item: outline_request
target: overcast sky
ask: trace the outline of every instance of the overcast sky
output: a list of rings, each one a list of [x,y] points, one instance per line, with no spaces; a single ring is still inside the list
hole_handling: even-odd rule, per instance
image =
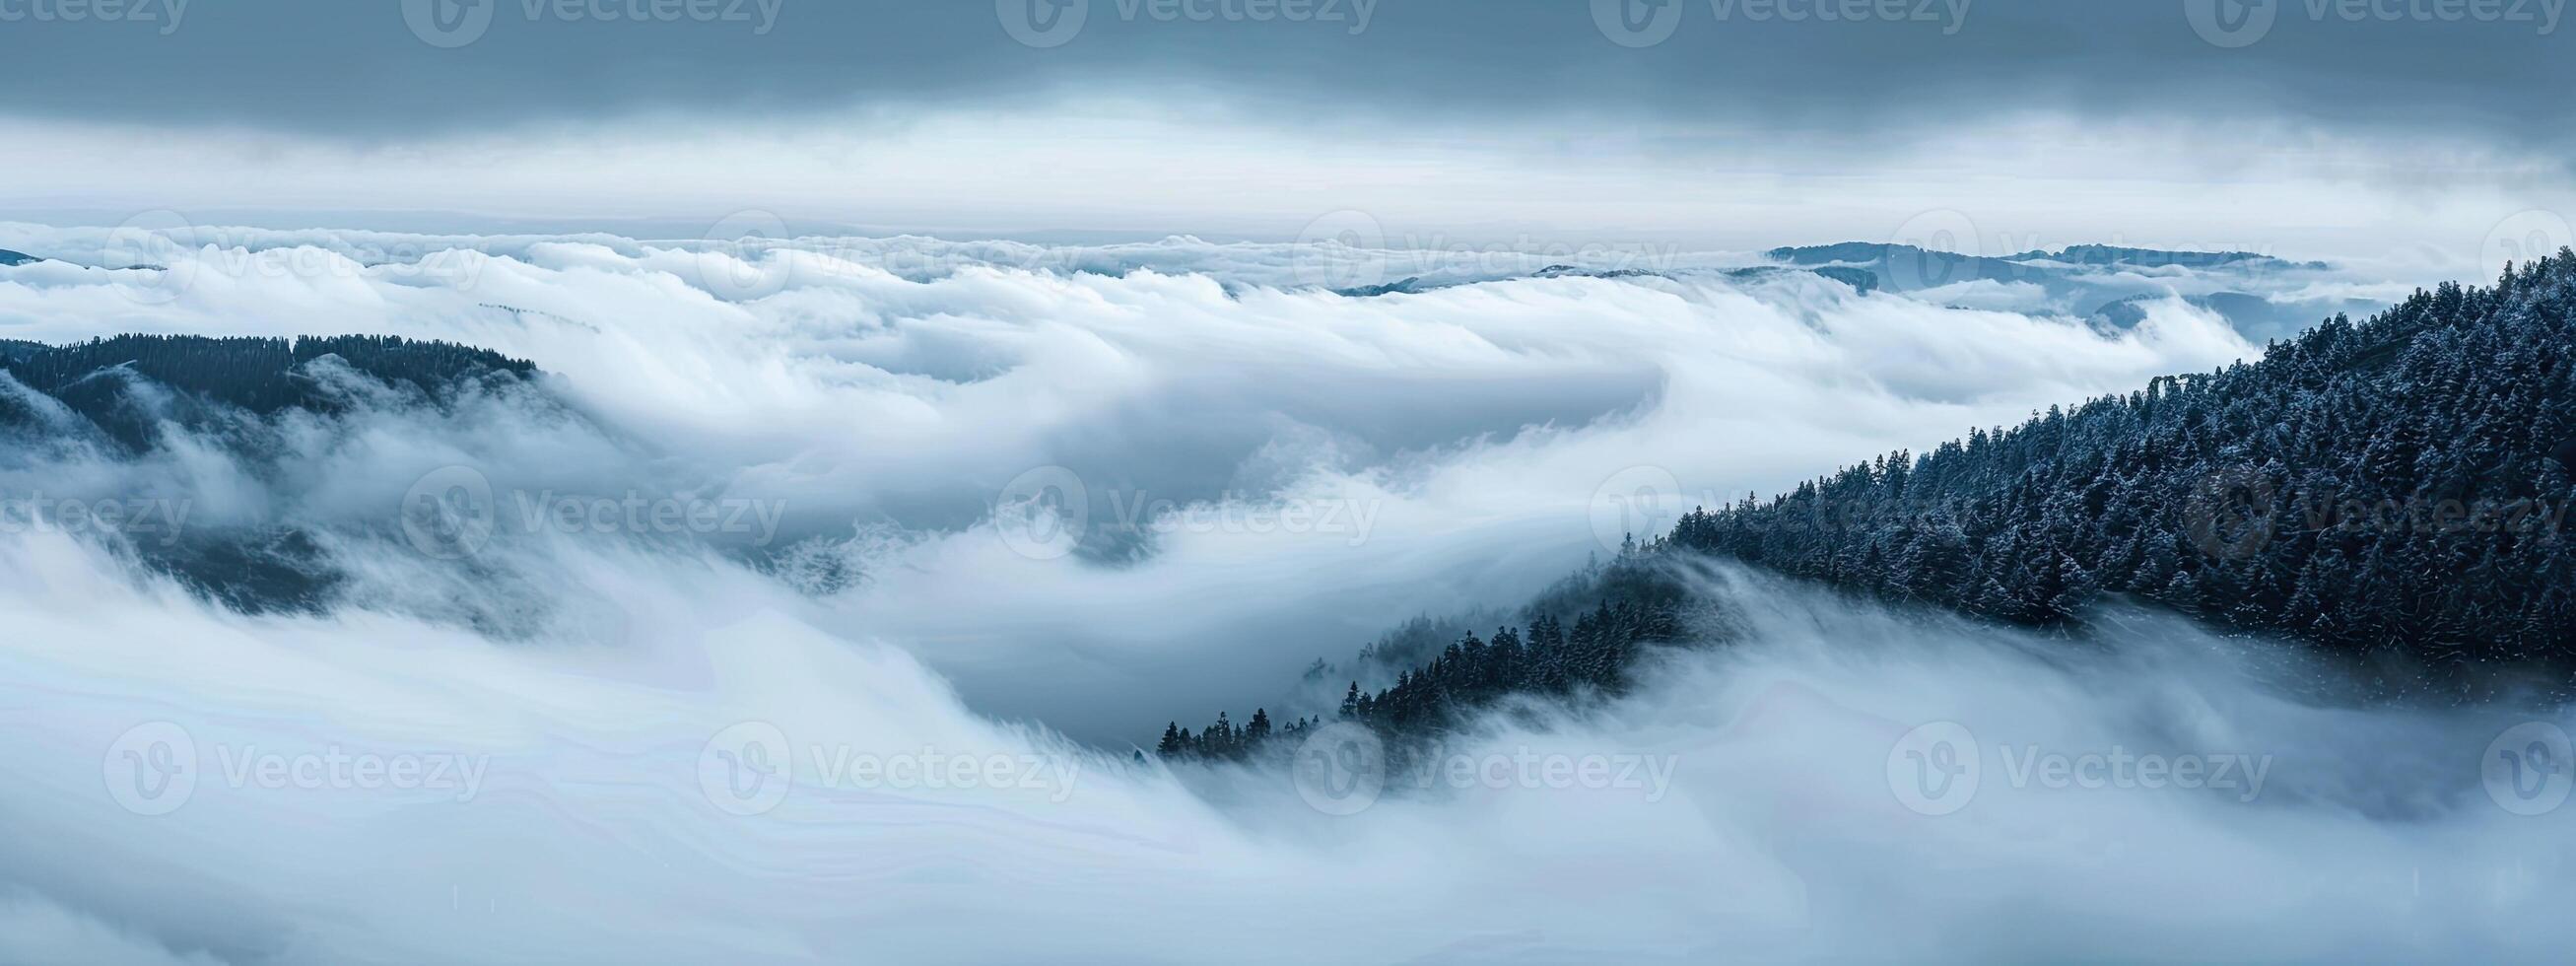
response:
[[[586,0],[0,0],[0,78],[20,93],[0,106],[0,201],[28,221],[97,220],[164,207],[198,219],[456,228],[659,220],[683,227],[758,208],[816,230],[1290,238],[1335,211],[1366,211],[1399,236],[1667,239],[1730,247],[1892,236],[1929,211],[1962,213],[1996,247],[2103,240],[2371,257],[2469,259],[2499,226],[2564,224],[2574,57],[2559,20],[2565,0],[2152,0],[2102,4],[2039,0]]]

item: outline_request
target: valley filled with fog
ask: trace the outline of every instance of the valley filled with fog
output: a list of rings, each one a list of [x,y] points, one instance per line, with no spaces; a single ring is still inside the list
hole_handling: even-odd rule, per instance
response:
[[[0,339],[60,346],[107,334],[289,337],[362,333],[463,344],[534,366],[453,391],[413,392],[327,358],[302,364],[318,406],[212,409],[112,370],[48,394],[0,377],[11,442],[0,462],[0,713],[11,733],[0,805],[0,960],[197,963],[596,959],[985,961],[1038,948],[1051,961],[1705,961],[1713,957],[2163,958],[2543,958],[2576,936],[2554,916],[2576,834],[2517,809],[2484,764],[2527,722],[2567,722],[2531,701],[2458,708],[2373,702],[2305,650],[2115,603],[2082,634],[2017,629],[1854,597],[1717,560],[1689,568],[1692,632],[1724,644],[1655,648],[1632,690],[1570,707],[1530,701],[1483,715],[1355,801],[1274,761],[1168,761],[1149,753],[1166,726],[1237,708],[1329,717],[1371,643],[1417,617],[1496,623],[1570,574],[1669,530],[1684,511],[1780,492],[1844,465],[2235,362],[2338,311],[2359,318],[2437,280],[2290,257],[2188,261],[2066,250],[1961,261],[1914,251],[1444,250],[1335,229],[1294,245],[1166,241],[1076,248],[904,238],[706,241],[4,224],[0,246],[34,257],[0,269]],[[71,431],[82,386],[110,385],[123,436]],[[1975,761],[1925,755],[1926,727]]]

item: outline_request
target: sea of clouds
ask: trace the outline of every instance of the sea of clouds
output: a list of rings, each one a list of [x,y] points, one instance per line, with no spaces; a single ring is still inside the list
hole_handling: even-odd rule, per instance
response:
[[[907,238],[665,243],[605,236],[487,238],[196,228],[175,220],[147,231],[0,225],[0,246],[52,259],[0,270],[0,338],[59,342],[121,332],[263,335],[379,333],[465,342],[534,361],[546,375],[434,408],[395,398],[211,432],[174,426],[141,458],[78,445],[24,447],[0,461],[0,495],[154,506],[193,534],[304,532],[347,584],[320,610],[248,616],[206,603],[113,546],[157,536],[33,526],[0,533],[0,705],[12,782],[0,790],[0,960],[291,962],[510,960],[1589,961],[1769,957],[2538,956],[2569,938],[2544,903],[2568,883],[2564,826],[2523,813],[2568,784],[2555,726],[2505,712],[2352,711],[2287,655],[2140,615],[2124,643],[2082,646],[1871,608],[1723,570],[1705,592],[1746,615],[1740,646],[1672,656],[1639,693],[1573,720],[1515,717],[1443,751],[1459,771],[1395,775],[1361,798],[1270,768],[1164,768],[1132,754],[1173,718],[1196,725],[1220,709],[1312,713],[1297,677],[1412,616],[1508,607],[1688,506],[1774,492],[1843,463],[2260,354],[2258,344],[2182,297],[2224,289],[2292,300],[2403,288],[2346,273],[2106,273],[2152,297],[2138,325],[2110,330],[2030,292],[1870,293],[1741,253],[1162,243],[1072,248]],[[1336,293],[1416,276],[1437,284],[1385,296]]]

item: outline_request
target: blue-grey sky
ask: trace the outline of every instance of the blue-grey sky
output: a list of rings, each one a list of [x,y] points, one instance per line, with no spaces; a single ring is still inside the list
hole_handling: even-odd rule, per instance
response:
[[[835,225],[970,232],[1112,231],[1292,237],[1311,217],[1350,207],[1421,225],[1478,232],[1600,230],[1744,244],[1868,235],[1926,210],[1958,208],[2026,234],[2167,237],[2187,232],[2311,243],[2437,221],[2455,235],[2529,208],[2561,209],[2576,57],[2560,22],[2566,0],[1196,0],[0,0],[0,78],[22,94],[0,106],[14,178],[0,202],[29,213],[200,210],[471,212],[481,218],[674,218],[686,223],[756,206]],[[1783,191],[1814,206],[1781,210]]]
[[[913,108],[1114,97],[1237,102],[1290,122],[1396,125],[1421,116],[1527,121],[1555,112],[1737,121],[1780,132],[1932,125],[2027,107],[2184,114],[2274,112],[2342,124],[2443,128],[2510,140],[2558,138],[2567,126],[2576,59],[2544,0],[2206,1],[2213,17],[2241,5],[2249,18],[2235,35],[2182,0],[2094,3],[2023,0],[1198,0],[187,0],[127,0],[114,23],[99,20],[110,0],[8,0],[0,12],[0,75],[24,93],[6,108],[13,114],[189,125],[244,125],[347,137],[393,137],[640,112],[792,113],[857,105]],[[1622,25],[1605,31],[1596,8]]]

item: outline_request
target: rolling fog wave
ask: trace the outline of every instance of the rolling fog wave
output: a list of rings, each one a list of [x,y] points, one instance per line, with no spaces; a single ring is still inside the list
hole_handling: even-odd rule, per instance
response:
[[[1700,961],[1710,957],[2270,957],[2315,959],[2540,958],[2569,938],[2548,909],[2569,884],[2567,834],[2481,759],[2508,735],[2568,725],[2496,712],[2377,711],[2283,696],[2297,658],[2141,615],[2130,646],[2104,648],[1866,606],[1738,571],[1714,570],[1700,592],[1744,614],[1739,644],[1661,655],[1636,694],[1576,715],[1500,717],[1358,791],[1351,782],[1274,764],[1165,767],[978,715],[904,650],[818,626],[814,605],[754,574],[651,556],[572,556],[631,605],[622,644],[501,645],[446,625],[381,614],[242,618],[130,573],[78,541],[44,535],[0,551],[12,631],[1,688],[11,733],[0,955],[27,960],[281,962],[615,959],[987,961],[1036,949],[1056,961]]]
[[[1384,273],[1439,254],[1193,241],[1081,250],[901,239],[725,245],[600,237],[445,238],[325,231],[43,229],[18,224],[0,236],[48,260],[0,269],[0,337],[59,342],[122,331],[229,336],[362,332],[462,342],[535,362],[540,385],[433,410],[374,404],[334,419],[172,432],[135,460],[74,451],[0,462],[0,495],[186,506],[191,532],[288,525],[314,537],[348,583],[335,605],[435,616],[503,634],[615,635],[583,615],[612,612],[558,567],[552,543],[666,537],[762,563],[830,598],[830,627],[902,645],[959,686],[978,710],[1108,743],[1149,739],[1163,717],[1267,702],[1318,657],[1338,662],[1407,617],[1516,606],[1565,572],[1689,508],[1771,491],[1858,456],[1918,446],[2172,372],[2206,370],[2260,351],[2223,319],[2174,296],[2147,301],[2135,325],[2105,330],[2076,303],[1980,308],[1854,287],[1807,271],[1694,272],[1746,256],[1675,256],[1668,274],[1520,276],[1374,298],[1335,294],[1299,278],[1358,259]],[[459,487],[488,496],[489,542],[424,556],[397,539],[396,510]],[[1076,481],[1084,517],[1064,545],[1011,539],[1004,510],[1027,489],[1059,499]],[[2113,276],[2178,297],[2210,288],[2310,287],[2316,277],[2185,271]],[[1638,512],[1605,512],[1605,494],[1644,480],[1666,498]]]
[[[194,534],[295,529],[345,583],[319,607],[252,614],[212,603],[117,548],[158,535],[16,528],[0,536],[0,712],[10,731],[0,814],[0,960],[266,963],[467,960],[987,961],[1036,950],[1052,961],[1703,961],[1715,957],[2540,958],[2572,938],[2546,901],[2568,887],[2563,716],[2369,707],[2336,700],[2331,668],[2151,615],[2122,615],[2117,641],[2061,640],[1879,608],[1715,566],[1698,592],[1742,618],[1725,647],[1661,654],[1637,692],[1582,712],[1520,708],[1383,774],[1329,742],[1293,762],[1167,767],[1133,753],[1167,719],[1299,698],[1298,671],[1344,658],[1405,617],[1511,607],[1660,516],[1601,513],[1601,495],[1649,478],[1686,504],[1775,491],[1823,468],[2260,351],[2222,319],[2177,297],[2146,301],[2136,325],[2108,330],[2025,292],[1927,300],[1800,273],[1511,278],[1364,298],[1283,282],[1279,251],[1173,243],[1156,265],[1102,275],[976,260],[910,274],[788,245],[753,258],[611,238],[532,239],[450,251],[451,275],[349,257],[360,236],[266,244],[156,249],[158,270],[42,262],[0,270],[0,337],[60,341],[120,330],[231,335],[378,332],[461,341],[535,361],[543,378],[435,408],[379,399],[342,413],[161,426],[146,451],[27,445],[0,463],[5,496],[153,502]],[[406,530],[412,498],[484,487],[489,531]]]

